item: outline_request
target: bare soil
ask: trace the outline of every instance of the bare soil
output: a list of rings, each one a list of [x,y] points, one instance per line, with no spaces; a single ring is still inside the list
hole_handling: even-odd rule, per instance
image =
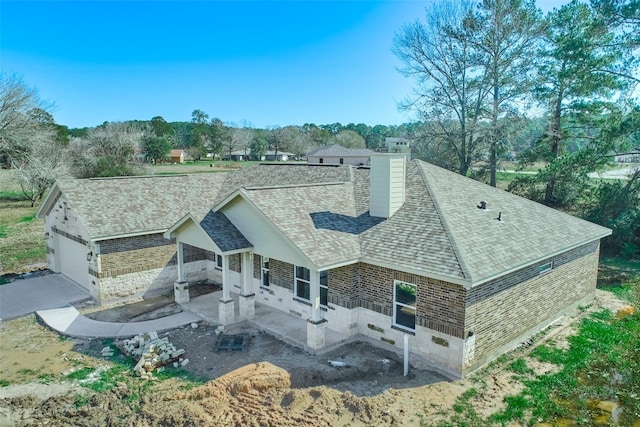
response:
[[[348,344],[324,356],[314,356],[288,345],[257,329],[241,324],[225,333],[247,333],[251,338],[246,351],[213,352],[217,337],[214,327],[201,322],[194,328],[190,325],[163,333],[176,347],[185,349],[189,362],[184,368],[191,378],[202,378],[203,384],[181,378],[179,371],[174,378],[148,382],[129,375],[107,391],[95,392],[65,378],[64,374],[79,367],[91,367],[103,370],[114,363],[99,357],[105,341],[64,339],[36,322],[33,315],[0,324],[0,382],[6,387],[0,387],[0,426],[20,426],[41,425],[74,426],[116,425],[129,426],[171,426],[176,425],[247,426],[357,426],[366,425],[399,426],[431,425],[447,419],[457,398],[472,386],[480,391],[471,402],[480,416],[486,417],[503,408],[505,396],[518,393],[522,387],[502,365],[494,365],[465,380],[451,381],[432,371],[411,369],[408,377],[403,376],[402,360],[397,355],[363,343]],[[93,314],[97,318],[116,320],[144,320],[180,309],[169,301],[159,299],[152,304],[148,301]],[[541,339],[514,351],[540,374],[556,368],[525,357],[529,351],[544,340],[553,340],[560,346],[571,334],[576,320],[584,316],[585,312],[577,312],[550,327]],[[614,312],[625,305],[609,293],[598,292],[593,308],[609,307]],[[333,367],[328,360],[344,362],[349,367]]]

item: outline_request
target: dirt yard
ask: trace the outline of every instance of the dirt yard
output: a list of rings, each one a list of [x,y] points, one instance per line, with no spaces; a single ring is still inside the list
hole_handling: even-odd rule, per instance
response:
[[[200,322],[195,329],[190,325],[161,334],[177,347],[184,349],[188,364],[171,378],[153,381],[141,380],[129,372],[112,373],[113,360],[106,360],[99,355],[108,341],[66,339],[40,325],[32,315],[0,324],[0,426],[28,426],[32,425],[85,426],[109,425],[136,426],[210,425],[215,426],[359,426],[363,425],[400,426],[432,425],[447,419],[458,397],[473,386],[481,390],[472,402],[479,415],[485,417],[504,407],[504,396],[519,392],[520,383],[512,380],[512,374],[497,366],[462,381],[450,381],[434,372],[412,369],[408,377],[403,376],[402,360],[395,354],[381,350],[364,343],[354,343],[322,356],[313,356],[281,342],[257,329],[242,325],[225,333],[245,333],[251,336],[247,351],[213,352],[217,336],[214,327]],[[116,321],[121,320],[140,321],[181,310],[166,297],[138,304],[87,314],[99,320]],[[583,312],[551,326],[544,338],[561,342],[571,334],[573,323]],[[622,304],[610,294],[599,291],[595,307],[608,307],[615,312]],[[99,379],[74,379],[73,372],[88,367]],[[552,367],[528,358],[527,363],[540,373],[548,372]],[[515,350],[523,358],[536,345]],[[333,367],[329,360],[341,362],[347,366]],[[95,381],[93,387],[86,387],[86,381]],[[196,377],[206,382],[194,383]],[[123,360],[123,356],[116,356],[112,359]]]

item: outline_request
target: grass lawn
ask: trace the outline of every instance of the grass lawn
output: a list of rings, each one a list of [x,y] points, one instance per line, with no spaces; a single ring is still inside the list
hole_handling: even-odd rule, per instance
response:
[[[578,325],[575,335],[569,336],[565,341],[552,339],[536,346],[536,342],[547,334],[546,329],[533,339],[533,350],[519,348],[500,357],[485,369],[469,377],[475,386],[459,397],[449,421],[436,425],[440,427],[449,426],[571,426],[583,426],[614,425],[640,427],[640,311],[640,262],[617,259],[603,259],[600,271],[600,289],[613,290],[617,295],[629,302],[628,308],[617,313],[605,310],[587,312]],[[486,387],[485,372],[492,372],[497,366],[512,374],[509,382],[522,384],[522,392],[504,397],[505,408],[486,419],[478,415],[474,408],[474,403],[481,401],[484,393],[492,393]],[[544,373],[536,375],[533,367],[542,364],[549,366]]]
[[[29,201],[20,199],[23,197],[18,185],[11,180],[11,170],[0,170],[0,275],[11,273],[17,273],[39,268],[46,264],[46,247],[44,239],[44,222],[34,218],[38,206],[32,208]]]

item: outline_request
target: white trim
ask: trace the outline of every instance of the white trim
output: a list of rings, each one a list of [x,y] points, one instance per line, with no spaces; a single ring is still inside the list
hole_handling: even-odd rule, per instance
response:
[[[417,308],[416,306],[411,306],[400,302],[396,300],[396,285],[401,284],[408,285],[414,287],[416,292],[415,299],[416,297],[416,305],[417,303],[417,285],[415,284],[399,280],[394,280],[393,293],[393,308],[392,325],[403,330],[409,331],[413,333],[415,332],[415,323]],[[414,328],[412,329],[406,326],[397,323],[396,320],[397,310],[397,306],[402,306],[403,308],[407,308],[414,311]]]

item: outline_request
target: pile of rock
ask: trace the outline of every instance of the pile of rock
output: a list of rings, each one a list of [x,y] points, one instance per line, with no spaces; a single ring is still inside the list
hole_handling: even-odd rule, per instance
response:
[[[184,349],[176,349],[174,345],[169,342],[167,338],[159,338],[157,332],[150,332],[141,334],[123,342],[123,351],[128,355],[140,357],[139,361],[134,368],[134,373],[139,376],[146,379],[151,379],[153,371],[162,367],[174,361],[174,367],[185,366],[189,363],[188,359],[180,358],[185,353]]]

